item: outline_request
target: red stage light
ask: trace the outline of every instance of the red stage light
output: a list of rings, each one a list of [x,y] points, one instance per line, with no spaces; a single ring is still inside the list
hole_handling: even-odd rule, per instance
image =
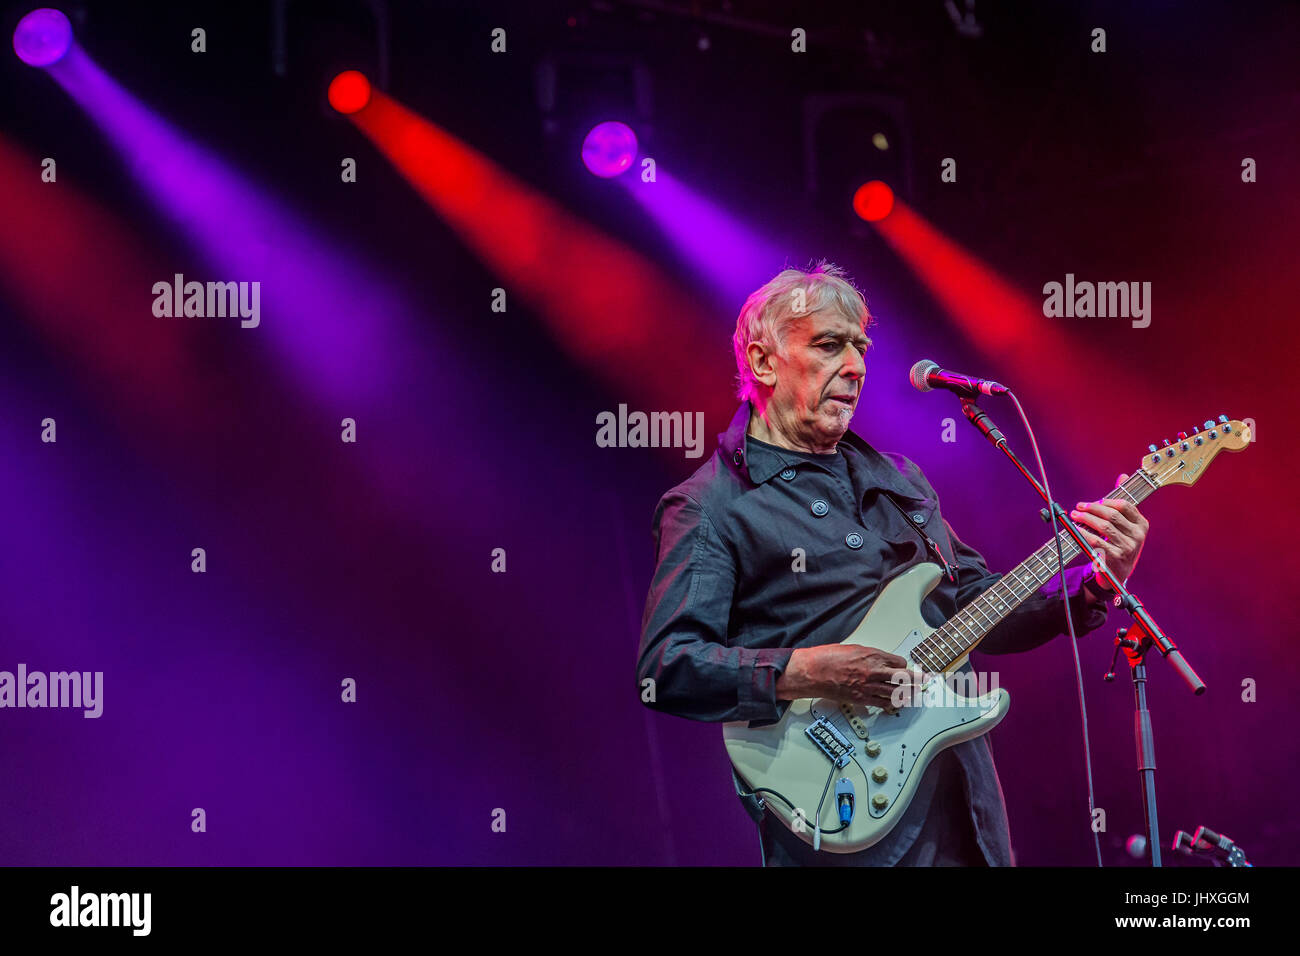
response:
[[[873,180],[859,187],[853,198],[853,208],[857,215],[864,220],[871,222],[883,220],[892,211],[894,204],[894,195],[892,189],[886,184],[878,180]]]
[[[330,105],[339,112],[345,114],[355,113],[364,108],[369,102],[371,97],[371,87],[366,77],[360,71],[351,70],[342,72],[329,85],[328,98]]]

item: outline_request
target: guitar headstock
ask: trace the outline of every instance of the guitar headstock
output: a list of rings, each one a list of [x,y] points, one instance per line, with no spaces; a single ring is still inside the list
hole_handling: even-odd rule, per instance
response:
[[[1153,443],[1142,463],[1142,469],[1148,478],[1158,486],[1173,484],[1191,485],[1195,483],[1218,453],[1225,450],[1234,452],[1242,450],[1253,440],[1252,424],[1220,415],[1217,422],[1207,420],[1201,430],[1192,434],[1179,432],[1175,441],[1167,441],[1159,449]]]

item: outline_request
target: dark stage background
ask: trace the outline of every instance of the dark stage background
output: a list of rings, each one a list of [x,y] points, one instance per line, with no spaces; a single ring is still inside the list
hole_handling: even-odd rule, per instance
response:
[[[103,716],[53,709],[0,709],[0,860],[7,864],[757,864],[757,839],[734,799],[718,727],[655,714],[641,705],[633,667],[652,562],[650,519],[659,495],[704,463],[733,410],[730,338],[743,297],[784,267],[827,257],[849,270],[878,319],[856,431],[925,468],[956,531],[1004,571],[1047,538],[1031,489],[964,421],[952,396],[914,393],[905,373],[921,357],[1013,384],[1034,422],[1059,502],[1099,498],[1156,443],[1220,414],[1254,420],[1257,440],[1241,455],[1222,455],[1195,487],[1162,491],[1142,505],[1152,529],[1132,584],[1210,687],[1196,699],[1155,656],[1150,665],[1164,840],[1202,823],[1231,834],[1261,866],[1300,863],[1296,677],[1294,389],[1280,374],[1297,352],[1297,11],[1294,3],[979,4],[979,36],[963,36],[942,4],[610,3],[86,3],[63,8],[96,74],[65,77],[0,56],[0,669],[103,671]],[[992,736],[1020,864],[1092,864],[1086,788],[1071,654],[1064,638],[1025,655],[991,659],[1015,705]],[[1128,678],[1104,685],[1117,612],[1081,644],[1105,864],[1133,865],[1122,844],[1141,828]],[[706,414],[705,458],[674,449],[597,447],[596,416],[619,406]],[[152,286],[178,273],[199,281],[262,281],[261,322],[154,316]],[[1042,286],[1069,274],[1085,280],[1151,282],[1151,322],[1042,316]],[[597,179],[578,160],[583,132],[607,118],[631,123],[661,179]],[[393,109],[437,128],[342,116],[325,99],[332,76],[361,68]],[[844,187],[879,178],[893,185],[900,206],[878,225],[855,218]],[[1025,459],[1033,458],[1009,403],[985,403]],[[31,7],[3,4],[7,32]],[[793,28],[807,30],[807,53],[791,51]],[[340,441],[342,419],[355,418],[357,441]],[[41,181],[43,158],[57,160],[57,181]],[[206,53],[191,51],[193,28],[206,29]],[[836,123],[808,123],[820,103]]]

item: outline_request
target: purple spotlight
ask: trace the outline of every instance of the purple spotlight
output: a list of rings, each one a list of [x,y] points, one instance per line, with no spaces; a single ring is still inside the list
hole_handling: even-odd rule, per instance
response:
[[[47,67],[59,61],[67,53],[72,41],[72,29],[69,20],[61,11],[51,8],[40,8],[29,13],[20,20],[14,32],[13,44],[16,54],[27,64],[38,67]]]
[[[607,121],[595,125],[585,138],[582,149],[582,159],[589,171],[602,178],[611,178],[619,175],[628,169],[636,158],[638,144],[634,132],[626,124],[616,121]]]

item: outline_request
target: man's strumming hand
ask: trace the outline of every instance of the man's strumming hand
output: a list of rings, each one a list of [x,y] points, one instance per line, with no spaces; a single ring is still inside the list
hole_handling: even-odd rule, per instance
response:
[[[906,695],[904,701],[917,692],[924,677],[908,669],[908,661],[898,655],[876,648],[840,644],[794,649],[785,671],[776,684],[777,698],[786,700],[823,697],[854,704],[881,707],[891,712],[896,709],[891,702],[896,691]]]

